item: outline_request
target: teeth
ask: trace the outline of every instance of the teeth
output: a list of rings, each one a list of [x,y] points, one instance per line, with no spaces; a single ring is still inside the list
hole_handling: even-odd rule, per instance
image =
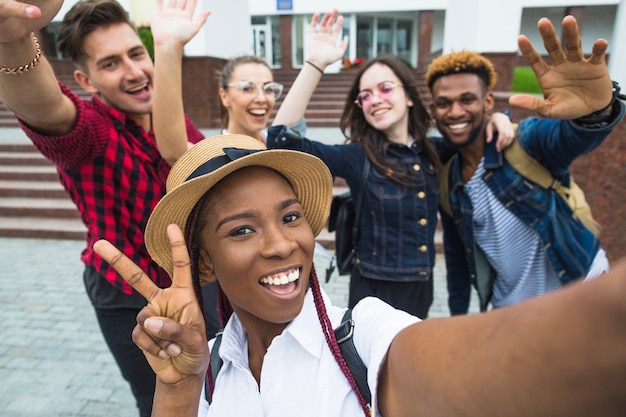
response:
[[[142,85],[131,89],[128,89],[127,91],[132,93],[133,92],[139,91],[147,87],[147,83],[146,83]]]
[[[262,110],[250,110],[249,112],[252,114],[262,116],[266,114],[268,112],[265,110],[260,109]]]
[[[299,277],[299,270],[293,270],[288,273],[282,273],[274,276],[270,276],[261,278],[260,282],[264,284],[273,285],[284,285],[297,280]]]
[[[450,129],[456,130],[457,129],[462,129],[469,125],[468,124],[466,121],[465,123],[461,123],[453,124],[448,125]]]

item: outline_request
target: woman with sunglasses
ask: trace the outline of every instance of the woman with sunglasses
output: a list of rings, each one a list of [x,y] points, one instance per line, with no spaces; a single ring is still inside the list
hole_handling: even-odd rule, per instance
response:
[[[326,66],[342,57],[347,46],[347,40],[336,42],[342,31],[343,18],[334,9],[319,20],[319,13],[313,16],[309,31],[309,54],[305,64],[284,100],[268,133],[267,147],[295,149],[314,154],[322,159],[329,167],[333,175],[345,179],[355,200],[360,192],[360,179],[367,159],[372,167],[367,175],[359,221],[358,255],[350,276],[349,307],[353,307],[359,300],[367,296],[376,296],[395,307],[425,319],[433,299],[433,273],[436,251],[434,238],[436,229],[439,194],[437,180],[437,172],[440,162],[438,149],[427,139],[430,117],[420,98],[414,74],[398,57],[382,56],[369,60],[359,70],[349,91],[339,126],[348,140],[344,145],[326,145],[306,138],[290,125],[301,118]],[[499,140],[512,141],[513,133],[509,119],[501,114],[493,119],[498,121]]]

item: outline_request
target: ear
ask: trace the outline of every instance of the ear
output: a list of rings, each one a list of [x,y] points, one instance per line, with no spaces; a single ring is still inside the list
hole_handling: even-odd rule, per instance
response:
[[[205,249],[201,249],[199,254],[198,265],[198,269],[200,284],[212,283],[217,281],[216,274],[215,276],[214,266],[211,258]]]
[[[407,106],[409,107],[413,107],[414,105],[413,101],[410,98],[407,102]]]
[[[229,106],[228,94],[224,88],[220,88],[218,92],[219,96],[223,106],[226,108],[230,107]]]
[[[92,84],[88,75],[84,72],[80,70],[75,70],[74,73],[74,77],[78,84],[86,91],[92,94],[94,94],[98,93],[98,91],[96,87]]]
[[[489,112],[490,111],[494,108],[495,102],[495,98],[493,92],[490,91],[485,95],[484,100],[484,106],[485,110]]]

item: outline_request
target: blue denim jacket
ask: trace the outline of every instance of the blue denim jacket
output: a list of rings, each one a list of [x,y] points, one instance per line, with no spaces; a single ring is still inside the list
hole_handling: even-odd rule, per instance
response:
[[[437,222],[437,210],[439,198],[437,178],[434,166],[417,143],[410,147],[394,144],[389,147],[386,157],[402,161],[414,175],[418,185],[414,187],[407,187],[390,180],[374,168],[369,171],[360,220],[360,234],[356,267],[363,276],[373,279],[395,281],[418,281],[431,279],[436,253],[434,238]],[[364,147],[359,143],[328,145],[302,138],[298,133],[285,126],[275,126],[269,129],[267,141],[268,148],[285,148],[303,151],[317,156],[327,164],[333,176],[344,178],[354,197],[359,190],[359,183],[366,156]]]
[[[498,199],[521,220],[536,231],[542,240],[547,258],[563,284],[586,274],[600,246],[599,239],[578,220],[573,218],[570,207],[552,190],[546,190],[522,177],[495,148],[495,140],[485,145],[484,166],[486,171],[483,178]],[[453,158],[449,176],[451,217],[442,211],[441,216],[443,226],[450,314],[464,314],[468,311],[471,285],[476,285],[477,270],[486,271],[477,262],[472,221],[473,214],[471,202],[464,189],[458,156]],[[610,123],[603,126],[585,127],[569,121],[531,118],[522,121],[517,130],[517,139],[529,155],[544,165],[558,179],[565,185],[569,185],[569,166],[578,156],[591,151],[602,143],[624,116],[625,106],[618,101],[621,109]]]

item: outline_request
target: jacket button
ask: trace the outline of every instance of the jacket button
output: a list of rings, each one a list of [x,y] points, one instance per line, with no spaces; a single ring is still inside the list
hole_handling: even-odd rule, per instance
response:
[[[417,193],[417,197],[421,199],[424,199],[426,195],[424,191],[420,191]]]
[[[418,164],[414,164],[413,167],[414,171],[419,171],[421,170],[421,166]]]
[[[421,245],[419,248],[420,251],[424,253],[425,251],[426,253],[428,249],[426,245]]]
[[[427,219],[423,218],[419,220],[419,224],[423,226],[427,225],[428,222]]]

